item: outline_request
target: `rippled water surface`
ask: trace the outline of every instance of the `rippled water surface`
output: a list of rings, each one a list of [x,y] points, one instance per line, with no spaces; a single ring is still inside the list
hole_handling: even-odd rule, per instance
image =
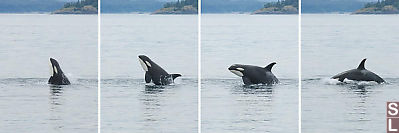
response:
[[[22,133],[37,132],[61,132],[65,133],[74,132],[93,133],[97,132],[97,79],[77,79],[71,80],[72,85],[62,86],[57,86],[47,85],[47,78],[10,78],[8,79],[0,79],[0,111],[3,115],[0,119],[0,129],[4,132],[9,133],[18,132]]]
[[[202,108],[203,106],[202,120],[203,132],[285,132],[290,132],[294,133],[297,132],[298,114],[297,112],[298,108],[297,101],[298,95],[297,90],[297,80],[285,79],[280,79],[282,83],[274,86],[265,86],[261,85],[255,86],[244,86],[241,79],[203,79],[202,100]]]
[[[340,15],[333,14],[329,15],[308,15],[304,14],[302,20],[303,27],[302,35],[303,39],[302,78],[303,82],[302,97],[302,122],[303,132],[346,132],[350,133],[357,132],[367,133],[386,132],[386,101],[399,101],[399,85],[398,70],[399,64],[394,61],[399,57],[399,39],[397,36],[399,29],[399,19],[397,15]],[[365,67],[383,77],[388,83],[380,85],[368,82],[352,82],[343,84],[329,78],[343,71],[356,68],[363,58],[368,58]]]
[[[106,79],[102,81],[103,86],[102,95],[102,111],[103,109],[102,118],[102,126],[105,132],[110,132],[114,131],[123,132],[182,132],[186,133],[197,132],[197,84],[197,79],[185,79],[177,79],[174,85],[162,86],[155,86],[152,84],[145,84],[144,79]]]
[[[163,132],[172,133],[192,133],[197,132],[198,115],[197,100],[198,96],[197,77],[197,16],[193,15],[160,15],[138,14],[103,14],[102,19],[102,76],[103,80],[102,93],[102,132],[107,133],[111,133],[115,132],[122,133],[140,132],[153,133]],[[153,84],[145,84],[144,77],[144,72],[138,61],[138,54],[145,54],[153,61],[170,73],[179,73],[183,76],[177,78],[174,85],[170,85],[161,87],[153,86]]]
[[[35,14],[0,14],[0,49],[0,110],[0,132],[8,133],[55,132],[66,132],[93,133],[97,132],[97,49],[97,17],[93,15],[57,15]],[[63,86],[52,86],[47,84],[49,76],[49,57],[57,59],[62,69],[71,82],[71,85]]]
[[[295,15],[249,15],[243,14],[239,15],[225,14],[205,14],[202,18],[202,74],[203,78],[202,83],[202,132],[210,133],[217,132],[242,133],[243,132],[257,132],[261,133],[268,132],[283,132],[296,133],[298,130],[298,60],[297,16]],[[281,83],[273,86],[266,86],[244,87],[241,79],[226,69],[231,65],[236,63],[245,64],[250,64],[264,67],[272,62],[278,62],[271,71],[280,79]]]

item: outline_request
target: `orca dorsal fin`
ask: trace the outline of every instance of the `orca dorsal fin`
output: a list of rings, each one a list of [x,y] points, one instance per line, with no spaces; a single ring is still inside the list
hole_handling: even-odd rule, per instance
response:
[[[173,80],[176,78],[181,76],[181,74],[171,74]]]
[[[276,62],[272,62],[274,63],[271,63],[264,68],[265,69],[269,71],[271,71],[272,67],[276,64]]]
[[[365,62],[367,58],[366,58],[364,59],[363,59],[357,68],[357,69],[362,70],[366,69],[365,68],[364,64],[365,66]]]

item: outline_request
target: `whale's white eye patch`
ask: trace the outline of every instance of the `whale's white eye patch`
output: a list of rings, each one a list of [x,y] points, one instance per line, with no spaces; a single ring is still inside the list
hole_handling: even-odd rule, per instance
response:
[[[58,73],[57,69],[58,68],[54,66],[54,70],[56,74]]]
[[[151,67],[151,64],[147,61],[145,61],[146,64],[150,67]]]
[[[240,71],[244,71],[244,68],[235,68]]]
[[[146,64],[140,59],[139,60],[141,67],[142,65],[143,70],[148,71],[148,68]]]
[[[240,77],[244,76],[243,75],[243,73],[239,71],[235,70],[230,70],[231,72]]]

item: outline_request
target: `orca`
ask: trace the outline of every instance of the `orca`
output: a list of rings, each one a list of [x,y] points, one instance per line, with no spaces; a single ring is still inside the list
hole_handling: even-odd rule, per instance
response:
[[[347,71],[345,71],[336,75],[331,78],[333,79],[337,79],[342,82],[346,79],[358,81],[374,81],[378,83],[382,83],[385,82],[381,77],[374,73],[370,71],[365,68],[365,64],[366,58],[365,59],[364,58],[356,69],[352,69]]]
[[[151,81],[156,85],[167,85],[173,83],[175,78],[179,77],[182,75],[180,74],[169,74],[162,68],[157,64],[151,60],[151,59],[144,55],[139,55],[138,58],[140,59],[138,59],[142,67],[145,72],[145,81],[146,83],[150,83]]]
[[[70,83],[70,82],[66,76],[64,74],[62,70],[59,65],[59,64],[55,59],[51,58],[50,59],[50,73],[51,75],[48,81],[48,84],[57,85],[69,85]]]
[[[256,66],[250,65],[234,64],[227,69],[239,77],[242,77],[242,79],[245,85],[258,84],[263,84],[270,85],[279,83],[279,81],[276,77],[271,71],[272,67],[277,63],[274,62],[272,63],[271,63],[265,67],[264,68]]]

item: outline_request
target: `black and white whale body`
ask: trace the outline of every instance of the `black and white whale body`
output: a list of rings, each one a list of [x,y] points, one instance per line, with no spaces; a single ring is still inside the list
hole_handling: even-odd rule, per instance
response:
[[[228,70],[240,77],[242,77],[242,79],[245,85],[258,84],[265,84],[270,85],[279,83],[279,81],[276,77],[271,71],[272,67],[277,63],[274,62],[263,68],[257,66],[247,65],[235,64],[229,67]]]
[[[150,83],[151,81],[156,85],[167,85],[173,83],[175,78],[182,76],[179,74],[169,74],[163,69],[158,65],[146,56],[144,55],[139,55],[138,57],[141,65],[145,72],[145,81],[146,83]]]
[[[48,81],[48,84],[59,85],[69,85],[70,83],[70,82],[66,76],[64,74],[62,70],[59,65],[59,64],[55,59],[51,58],[50,59],[50,72],[51,76]]]
[[[374,73],[366,69],[365,68],[365,63],[366,59],[363,59],[359,65],[356,69],[353,69],[343,72],[332,77],[332,79],[337,79],[342,82],[346,79],[358,81],[374,81],[378,83],[382,83],[385,82],[381,77]]]

